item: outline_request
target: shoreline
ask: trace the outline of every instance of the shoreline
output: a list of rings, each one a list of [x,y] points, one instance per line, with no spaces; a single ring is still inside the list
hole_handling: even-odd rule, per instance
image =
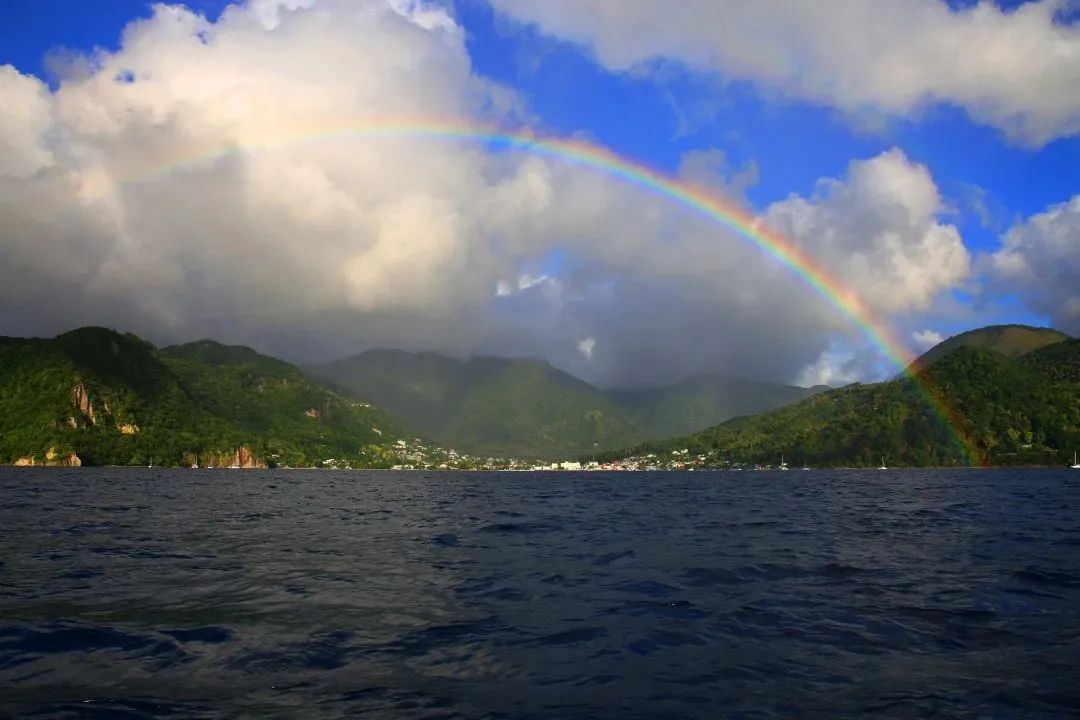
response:
[[[710,473],[714,474],[744,472],[757,473],[800,474],[806,472],[839,471],[875,471],[883,474],[895,471],[920,470],[947,470],[951,471],[968,470],[972,471],[1034,469],[1042,470],[1073,469],[1067,465],[1006,465],[984,466],[894,466],[884,470],[869,466],[863,467],[851,466],[798,468],[783,470],[776,468],[719,469],[712,468],[658,469],[647,470],[583,469],[570,470],[554,469],[472,469],[450,468],[338,468],[298,467],[255,468],[160,466],[149,468],[138,465],[85,465],[77,466],[55,465],[21,465],[0,463],[0,469],[27,470],[79,470],[83,469],[156,470],[183,470],[194,471],[203,470],[253,472],[257,471],[284,472],[298,471],[341,472],[430,473],[505,473],[590,474],[613,474]]]

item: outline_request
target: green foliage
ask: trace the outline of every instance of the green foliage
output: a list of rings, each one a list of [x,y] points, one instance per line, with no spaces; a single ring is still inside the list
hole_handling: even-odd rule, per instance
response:
[[[622,410],[596,389],[542,362],[483,358],[461,361],[429,353],[414,354],[396,351],[373,351],[317,369],[317,373],[384,408],[443,444],[476,454],[527,457],[552,457],[572,455],[602,447],[617,447],[641,440],[644,436]]]
[[[314,465],[328,458],[345,459],[351,464],[385,466],[383,447],[402,435],[401,425],[378,410],[343,397],[307,378],[296,367],[245,348],[232,348],[208,341],[159,351],[141,339],[102,328],[83,328],[49,340],[6,339],[0,343],[0,463],[12,463],[22,459],[43,463],[51,452],[56,463],[74,452],[84,464],[103,465],[155,464],[159,465],[230,464],[242,447],[258,460],[274,464]]]
[[[1068,340],[1069,336],[1056,330],[1015,324],[990,326],[965,332],[949,338],[923,354],[916,362],[917,367],[925,368],[957,349],[963,347],[973,347],[993,351],[1011,358],[1018,358],[1041,348]]]
[[[662,437],[698,430],[739,414],[760,412],[806,397],[812,390],[775,384],[755,383],[717,376],[695,377],[666,388],[637,391],[602,391],[542,362],[479,357],[462,361],[430,353],[375,350],[316,369],[315,373],[388,410],[441,443],[473,453],[538,458],[560,458],[621,447],[652,437]]]
[[[1064,382],[1080,383],[1080,339],[1069,339],[1069,340],[1044,347],[1023,357],[1022,363],[1030,367],[1038,370],[1056,380]]]
[[[235,426],[244,428],[258,438],[266,458],[278,463],[293,466],[310,466],[330,458],[352,457],[360,453],[362,448],[390,442],[406,433],[395,419],[368,404],[344,398],[311,380],[296,367],[282,361],[262,355],[247,347],[227,346],[207,340],[195,343],[162,349],[161,355],[183,389],[200,407]]]
[[[958,423],[980,454],[979,460],[993,464],[1059,463],[1071,457],[1073,448],[1080,447],[1080,383],[1060,381],[1062,366],[1075,367],[1076,352],[1061,355],[1059,364],[1040,356],[1037,361],[1020,361],[983,349],[961,346],[921,372],[919,384],[909,377],[878,384],[857,384],[816,395],[796,404],[755,417],[737,419],[692,435],[644,444],[631,450],[600,455],[600,460],[685,449],[692,455],[704,454],[734,462],[777,464],[782,454],[790,463],[807,463],[817,466],[876,467],[882,455],[890,466],[944,466],[969,464],[970,460],[951,423]],[[928,398],[926,387],[950,408],[951,421],[946,422]]]
[[[29,459],[62,463],[73,453],[87,464],[231,464],[239,448],[270,465],[389,467],[414,451],[393,447],[407,432],[400,423],[366,401],[359,401],[281,361],[246,348],[205,341],[158,350],[141,339],[101,328],[82,328],[52,340],[0,338],[0,464]],[[632,454],[688,452],[737,462],[776,463],[782,454],[791,463],[820,466],[875,466],[883,455],[889,465],[964,465],[970,460],[950,423],[958,424],[982,460],[993,464],[1059,464],[1080,447],[1080,340],[1052,340],[1031,351],[1033,329],[991,328],[979,335],[1017,358],[963,342],[920,371],[919,383],[909,378],[820,392],[760,416],[736,418],[693,434],[637,445]],[[380,351],[323,368],[336,382],[378,405],[389,406],[431,437],[475,454],[527,457],[593,456],[602,459],[630,454],[603,451],[633,445],[668,427],[695,428],[722,413],[741,409],[748,413],[815,391],[717,378],[695,378],[662,390],[605,393],[542,362],[483,358],[462,362],[439,356]],[[948,424],[927,397],[927,388],[950,407]]]

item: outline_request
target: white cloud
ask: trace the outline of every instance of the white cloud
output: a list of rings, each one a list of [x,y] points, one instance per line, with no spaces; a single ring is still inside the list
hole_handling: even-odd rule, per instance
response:
[[[499,280],[496,284],[496,289],[495,293],[496,297],[505,297],[524,292],[538,285],[554,282],[548,275],[538,275],[534,276],[527,273],[521,273],[517,279],[516,284],[505,280]]]
[[[845,386],[862,379],[862,368],[857,360],[853,355],[829,351],[825,351],[812,363],[804,368],[795,379],[795,384],[804,387],[809,387],[825,385],[835,388]]]
[[[686,153],[681,157],[677,174],[681,178],[689,181],[699,187],[706,188],[715,193],[744,205],[746,204],[746,192],[759,182],[759,170],[756,162],[752,160],[737,168],[732,167],[725,151],[715,148],[705,150],[697,150]]]
[[[548,282],[551,279],[545,275],[532,276],[526,273],[524,273],[519,276],[517,286],[519,293],[542,283]]]
[[[983,229],[1000,233],[1003,228],[1003,219],[1006,213],[1001,202],[985,188],[973,183],[960,183],[960,200],[957,212],[967,212],[973,215]]]
[[[1000,249],[989,258],[989,275],[999,292],[1020,298],[1032,311],[1050,318],[1055,327],[1074,335],[1080,334],[1080,193],[1067,201],[1049,208],[1012,227],[1003,237]]]
[[[628,71],[655,59],[672,59],[700,71],[720,74],[728,80],[750,80],[765,90],[841,108],[856,119],[880,113],[908,116],[937,101],[964,107],[976,120],[1002,129],[1017,140],[1036,144],[1080,131],[1080,24],[1056,22],[1057,13],[1069,7],[1069,0],[1036,0],[1006,12],[987,0],[956,11],[940,0],[839,0],[831,3],[812,0],[682,0],[674,5],[664,0],[489,0],[498,10],[521,21],[536,24],[547,33],[590,46],[599,62],[614,71]]]
[[[592,336],[581,340],[577,344],[577,349],[586,360],[591,360],[593,356],[593,351],[596,345],[596,340]]]
[[[44,131],[52,122],[52,109],[47,87],[42,82],[35,78],[22,75],[11,65],[0,66],[0,106],[3,110],[0,114],[0,173],[12,178],[27,178],[52,164],[54,158],[45,143]]]
[[[468,244],[473,236],[485,237],[476,197],[502,189],[511,193],[517,170],[510,168],[501,182],[488,183],[484,158],[469,146],[404,137],[377,142],[345,133],[331,141],[320,137],[371,119],[400,116],[480,117],[500,89],[474,76],[462,43],[418,3],[353,2],[288,0],[230,7],[215,24],[181,7],[157,5],[152,18],[127,27],[119,53],[98,55],[85,64],[94,72],[65,78],[56,93],[9,67],[0,71],[3,106],[0,175],[23,180],[4,183],[1,221],[7,262],[0,297],[20,305],[43,292],[51,274],[66,279],[53,293],[94,296],[91,305],[50,310],[46,301],[38,311],[72,318],[103,313],[121,298],[141,298],[123,311],[164,334],[213,331],[217,321],[247,325],[296,322],[303,313],[342,308],[361,313],[453,312],[481,301],[476,284],[446,281],[447,276],[512,270],[514,264]]]
[[[939,344],[944,341],[944,337],[939,332],[929,329],[912,332],[912,339],[918,349],[925,351]]]
[[[439,30],[455,36],[460,35],[460,29],[454,19],[449,15],[445,9],[426,0],[388,0],[392,9],[413,22],[420,27],[426,30]]]
[[[672,380],[694,373],[722,371],[761,378],[791,378],[828,348],[830,336],[851,331],[853,323],[763,253],[700,215],[615,179],[564,161],[432,137],[349,133],[368,119],[406,117],[496,120],[521,117],[517,97],[473,73],[463,34],[437,6],[386,0],[291,1],[231,7],[214,23],[179,7],[156,5],[153,17],[127,28],[120,51],[91,57],[55,91],[9,67],[0,74],[0,332],[44,334],[88,323],[108,324],[166,342],[209,336],[305,360],[374,346],[535,356],[604,384]],[[940,201],[929,173],[895,152],[853,165],[845,178],[823,180],[814,198],[792,197],[767,209],[762,221],[784,229],[829,272],[848,283],[881,312],[901,314],[925,306],[966,272],[966,255],[953,228],[935,220]],[[752,163],[732,172],[715,151],[689,155],[683,172],[736,195],[757,177]]]
[[[290,12],[302,9],[309,9],[314,5],[316,0],[249,0],[249,6],[252,12],[266,29],[273,30],[280,24],[282,12]]]
[[[821,179],[814,197],[808,199],[794,195],[769,207],[764,215],[768,223],[796,242],[878,313],[894,314],[927,309],[938,294],[956,286],[970,273],[970,257],[955,226],[938,221],[944,204],[927,167],[913,163],[900,150],[894,149],[868,160],[851,162],[845,180]]]

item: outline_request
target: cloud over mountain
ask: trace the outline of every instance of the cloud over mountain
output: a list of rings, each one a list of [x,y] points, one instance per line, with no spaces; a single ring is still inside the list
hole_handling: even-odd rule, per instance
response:
[[[1037,144],[1080,132],[1080,27],[1060,20],[1072,5],[1070,0],[1036,0],[1007,11],[986,0],[955,10],[941,0],[838,0],[834,2],[775,0],[682,0],[675,4],[661,0],[489,0],[503,13],[558,37],[587,45],[601,64],[615,71],[627,71],[654,60],[673,60],[699,71],[718,73],[728,80],[749,80],[766,91],[828,105],[856,115],[869,111],[909,117],[934,102],[962,106],[974,119],[1001,129],[1019,142]]]
[[[394,118],[446,118],[516,124],[528,112],[514,92],[474,73],[462,28],[439,7],[398,0],[263,0],[228,9],[213,23],[179,6],[157,5],[151,18],[128,26],[120,50],[75,60],[56,90],[9,66],[0,68],[0,183],[0,333],[49,333],[88,323],[109,324],[167,342],[205,336],[251,344],[293,358],[322,357],[375,346],[544,357],[588,379],[609,385],[672,379],[692,373],[713,371],[788,380],[830,348],[830,337],[853,332],[851,322],[754,246],[684,207],[566,160],[425,135],[359,131]],[[967,256],[956,230],[938,219],[942,203],[930,173],[896,150],[852,165],[844,178],[822,180],[812,198],[793,196],[763,211],[761,220],[783,231],[882,314],[903,315],[953,287],[967,272]],[[729,169],[723,156],[707,150],[687,155],[684,173],[737,201],[758,175],[755,165]]]
[[[1056,205],[1017,224],[1004,235],[1000,249],[990,257],[989,270],[992,281],[1000,292],[1017,297],[1034,311],[1051,318],[1055,327],[1074,336],[1080,335],[1080,193],[1067,201]]]

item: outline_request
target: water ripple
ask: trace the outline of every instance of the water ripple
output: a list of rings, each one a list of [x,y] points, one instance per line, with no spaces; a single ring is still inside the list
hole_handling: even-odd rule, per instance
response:
[[[1080,552],[1080,486],[1066,473],[1046,471],[954,471],[625,475],[559,475],[342,472],[0,469],[0,716],[50,718],[348,717],[403,718],[752,718],[811,717],[1060,718],[1080,715]]]

